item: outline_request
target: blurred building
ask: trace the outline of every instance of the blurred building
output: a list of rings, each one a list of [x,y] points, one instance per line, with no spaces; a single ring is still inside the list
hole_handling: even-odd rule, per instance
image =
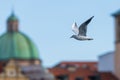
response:
[[[115,75],[120,79],[120,10],[117,11],[117,12],[113,14],[113,15],[115,19],[115,33],[116,31],[115,36],[115,54],[114,57],[115,55],[114,59],[114,63],[115,63],[114,67],[115,71]]]
[[[62,62],[52,68],[49,69],[51,73],[53,73],[56,79],[57,80],[119,80],[110,72],[102,72],[98,71],[98,63],[96,62]]]
[[[16,65],[14,60],[9,60],[8,64],[4,67],[2,72],[0,74],[0,80],[29,80],[29,78],[21,73],[21,68],[20,67]]]
[[[0,36],[0,80],[52,80],[54,79],[53,75],[48,72],[45,68],[43,68],[41,61],[39,58],[39,53],[36,47],[33,42],[29,39],[29,37],[20,31],[19,30],[19,20],[15,14],[13,12],[8,18],[6,24],[7,22],[7,29],[5,33]],[[33,76],[33,74],[38,74],[35,76]]]
[[[117,77],[120,79],[120,10],[118,10],[118,11],[113,14],[113,15],[115,19],[115,51],[114,52],[110,52],[103,55],[99,56],[99,71],[106,72],[111,72]]]

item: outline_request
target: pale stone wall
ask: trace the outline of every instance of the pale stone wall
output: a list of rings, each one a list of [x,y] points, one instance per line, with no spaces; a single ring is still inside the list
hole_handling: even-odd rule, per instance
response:
[[[4,68],[4,70],[0,75],[0,80],[29,80],[29,78],[22,74],[21,71],[20,67],[16,64],[15,60],[10,60]]]
[[[115,19],[115,26],[116,24],[115,29],[116,34],[114,35],[116,35],[116,39],[115,50],[115,59],[114,57],[115,61],[115,74],[120,80],[120,16],[116,16]]]
[[[103,55],[99,56],[98,66],[98,70],[101,72],[113,72],[114,73],[115,72],[114,67],[114,63],[115,65],[114,61],[114,57],[115,53],[113,52],[109,52]]]

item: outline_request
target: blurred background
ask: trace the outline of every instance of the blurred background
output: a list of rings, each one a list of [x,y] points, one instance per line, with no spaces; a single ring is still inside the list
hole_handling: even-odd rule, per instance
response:
[[[120,4],[119,6],[120,1],[116,0],[112,1],[105,0],[107,1],[98,1],[94,0],[90,1],[86,0],[76,0],[66,1],[62,0],[58,1],[52,0],[36,0],[32,1],[28,0],[1,0],[0,5],[0,28],[1,40],[0,45],[1,43],[1,47],[0,53],[2,57],[0,59],[3,60],[16,59],[25,60],[34,59],[36,64],[42,62],[42,64],[45,68],[49,68],[49,70],[59,78],[59,73],[63,78],[68,72],[56,73],[60,69],[54,70],[54,67],[60,68],[61,66],[65,68],[70,66],[70,70],[72,69],[74,72],[74,65],[81,66],[86,69],[87,68],[88,69],[87,65],[93,69],[93,72],[108,72],[113,76],[112,73],[117,74],[114,77],[119,76],[119,72],[115,72],[115,69],[120,69],[120,66],[118,65],[119,61],[119,45],[115,44],[115,42],[119,42],[119,13]],[[78,25],[78,26],[83,22],[92,16],[95,16],[91,22],[88,26],[88,33],[87,31],[88,36],[92,37],[95,39],[91,41],[78,41],[74,39],[70,39],[70,37],[73,33],[71,29],[72,24],[77,21]],[[11,38],[9,34],[5,36],[8,36],[4,38],[1,37],[6,33],[6,30],[12,32],[16,31],[15,32],[19,31],[23,33],[14,34],[12,38]],[[114,56],[115,51],[118,57],[113,58],[115,57]],[[12,48],[11,44],[15,46],[15,48]],[[75,80],[83,80],[78,77],[79,78]],[[19,65],[24,64],[26,64],[24,62]],[[68,78],[72,80],[73,80],[73,76],[72,78]],[[15,21],[17,20],[18,21],[14,23],[14,19]],[[17,27],[19,28],[12,28],[14,27],[18,26]],[[13,40],[13,43],[10,42],[10,38],[12,42]],[[36,60],[40,59],[40,62]],[[113,13],[115,13],[113,18]],[[61,76],[60,75],[60,80],[61,80]],[[94,73],[91,75],[96,74]],[[13,11],[14,15],[12,13]],[[13,20],[13,22],[10,21]],[[84,79],[87,80],[87,78]],[[115,80],[115,78],[112,79]],[[117,35],[116,37],[114,36]],[[34,46],[32,45],[35,44]],[[114,66],[116,65],[117,67]],[[66,73],[64,74],[61,73]]]

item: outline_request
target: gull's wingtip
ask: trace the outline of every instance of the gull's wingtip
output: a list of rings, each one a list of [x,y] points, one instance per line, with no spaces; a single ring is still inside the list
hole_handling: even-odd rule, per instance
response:
[[[94,16],[90,17],[93,18],[94,18]]]
[[[88,21],[90,21],[95,17],[93,16],[89,18]]]

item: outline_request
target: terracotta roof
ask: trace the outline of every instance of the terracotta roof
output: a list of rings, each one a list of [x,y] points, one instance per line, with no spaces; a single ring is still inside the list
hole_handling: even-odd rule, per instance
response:
[[[114,51],[110,51],[110,52],[105,53],[99,56],[99,57],[103,57],[108,55],[116,53]]]
[[[75,66],[81,68],[86,66],[87,68],[88,66],[90,70],[97,71],[98,69],[97,70],[98,66],[97,67],[98,63],[96,62],[63,62],[59,63],[59,64],[54,67],[56,67],[69,66]]]
[[[54,67],[49,69],[50,72],[54,74],[55,77],[57,77],[62,75],[66,75],[68,78],[68,80],[75,80],[75,78],[80,77],[84,79],[85,80],[91,80],[89,79],[92,75],[94,78],[94,76],[98,78],[100,77],[100,80],[118,80],[113,74],[109,73],[103,73],[105,72],[102,73],[98,72],[97,65],[99,63],[95,62],[62,62],[60,63]],[[89,67],[84,66],[86,65]]]
[[[100,73],[101,79],[102,80],[120,80],[117,78],[115,78],[117,77],[112,74],[113,73],[107,72],[102,72]]]
[[[54,74],[54,76],[67,75],[68,75],[69,80],[75,80],[76,77],[80,77],[79,76],[84,78],[84,80],[89,80],[88,77],[88,76],[92,76],[96,74],[95,72],[88,69],[78,69],[75,71],[69,71],[68,69],[60,68],[53,68],[48,70],[53,74]]]

